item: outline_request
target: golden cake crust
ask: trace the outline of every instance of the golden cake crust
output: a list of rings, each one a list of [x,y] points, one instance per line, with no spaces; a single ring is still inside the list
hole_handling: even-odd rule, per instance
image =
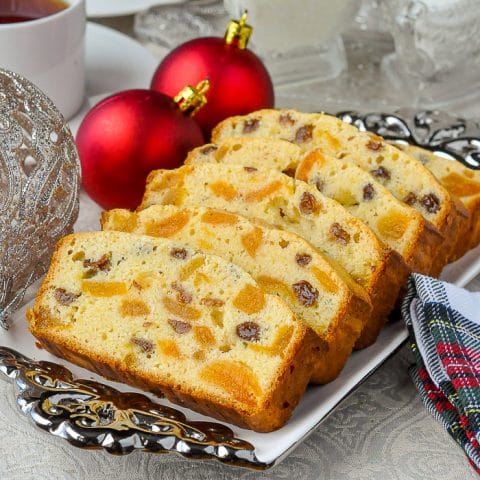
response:
[[[218,144],[211,143],[194,149],[189,152],[184,162],[186,165],[202,163],[218,163],[241,164],[245,166],[250,166],[258,168],[269,168],[274,169],[293,177],[296,169],[303,157],[301,149],[295,144],[282,139],[266,137],[234,137],[222,139]]]

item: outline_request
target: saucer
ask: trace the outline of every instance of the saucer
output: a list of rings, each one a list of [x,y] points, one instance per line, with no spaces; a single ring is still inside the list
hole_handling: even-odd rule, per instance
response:
[[[118,91],[135,88],[148,88],[150,81],[158,62],[146,48],[128,36],[109,28],[89,22],[87,26],[86,41],[86,99],[80,110],[69,122],[70,127],[74,136],[84,117],[91,107],[105,96]]]

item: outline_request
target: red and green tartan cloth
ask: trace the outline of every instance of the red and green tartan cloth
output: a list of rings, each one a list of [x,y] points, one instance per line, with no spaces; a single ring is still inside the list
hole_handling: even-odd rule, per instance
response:
[[[458,444],[462,447],[475,471],[480,472],[480,293],[468,291],[444,282],[418,274],[412,274],[409,279],[408,292],[402,304],[402,315],[410,332],[411,348],[415,356],[416,363],[410,369],[410,373],[424,403],[429,412],[441,423]]]

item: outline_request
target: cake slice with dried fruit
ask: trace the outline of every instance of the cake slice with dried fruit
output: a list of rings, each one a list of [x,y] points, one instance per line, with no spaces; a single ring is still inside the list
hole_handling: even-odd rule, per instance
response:
[[[366,329],[372,328],[371,342],[375,340],[379,322],[382,323],[393,307],[408,270],[401,256],[381,242],[365,224],[350,214],[337,202],[321,194],[315,187],[273,170],[258,170],[253,167],[245,167],[240,165],[206,164],[188,165],[175,170],[156,170],[149,175],[145,194],[140,210],[156,204],[172,204],[178,206],[203,206],[238,213],[249,218],[259,219],[278,228],[293,232],[304,238],[333,261],[339,263],[367,292],[372,302],[373,312],[366,320]]]
[[[227,137],[272,137],[285,139],[296,144],[305,152],[318,148],[324,153],[345,161],[352,162],[369,172],[373,177],[391,191],[396,197],[419,211],[444,237],[443,245],[434,261],[433,274],[438,274],[455,252],[455,247],[459,238],[465,235],[469,227],[468,212],[436,179],[419,161],[385,142],[381,137],[358,129],[333,116],[316,113],[304,113],[294,110],[284,110],[264,109],[244,116],[232,117],[220,123],[212,132],[212,141],[218,143]]]
[[[333,265],[304,239],[293,233],[276,229],[232,213],[203,207],[178,207],[171,205],[155,205],[136,213],[120,209],[104,212],[102,216],[102,229],[107,230],[125,231],[157,237],[166,237],[219,256],[239,266],[252,276],[265,292],[280,296],[298,317],[319,336],[319,349],[312,372],[312,381],[319,383],[329,382],[338,376],[350,354],[351,346],[357,337],[371,308],[367,293],[345,273]]]
[[[416,157],[440,182],[449,192],[452,195],[459,199],[468,211],[470,215],[470,227],[467,240],[463,237],[458,241],[455,249],[456,253],[455,257],[460,258],[466,251],[477,246],[480,242],[480,171],[469,168],[457,161],[452,159],[445,158],[430,151],[413,145],[405,145],[393,144],[407,154]]]
[[[374,180],[370,174],[353,163],[340,160],[324,155],[318,150],[314,150],[307,154],[298,167],[296,173],[296,178],[314,185],[327,196],[334,199],[344,206],[351,214],[359,218],[367,224],[382,241],[401,254],[412,271],[428,274],[431,269],[433,260],[444,239],[439,232],[414,209],[396,199],[382,184]]]
[[[165,394],[169,399],[207,415],[258,431],[269,431],[279,428],[287,421],[302,395],[310,378],[313,348],[316,335],[304,326],[280,298],[265,293],[250,276],[239,267],[213,255],[202,253],[176,241],[118,232],[93,232],[70,235],[60,241],[55,251],[49,271],[38,293],[34,306],[27,314],[31,331],[45,348],[55,354],[116,381],[123,381],[158,394]]]

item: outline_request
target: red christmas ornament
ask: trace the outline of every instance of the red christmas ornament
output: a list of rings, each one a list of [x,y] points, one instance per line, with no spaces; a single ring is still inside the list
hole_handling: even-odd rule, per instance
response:
[[[201,82],[196,88],[186,87],[173,99],[156,91],[144,90],[131,90],[118,93],[105,99],[94,107],[84,119],[77,133],[76,141],[82,168],[82,183],[88,194],[106,210],[119,207],[133,209],[140,204],[145,187],[146,177],[150,171],[161,168],[168,169],[179,167],[190,150],[204,143],[204,137],[198,124],[191,117],[205,102],[204,92],[208,89],[208,82]]]
[[[195,84],[207,77],[212,87],[207,94],[207,105],[196,115],[196,120],[201,126],[206,137],[209,138],[212,128],[218,123],[229,116],[246,114],[259,109],[274,107],[274,94],[272,82],[268,72],[259,58],[246,48],[252,29],[246,22],[246,12],[238,22],[230,21],[224,39],[213,37],[198,38],[185,43],[176,48],[161,62],[152,79],[151,88],[169,95],[175,94],[185,84]]]

